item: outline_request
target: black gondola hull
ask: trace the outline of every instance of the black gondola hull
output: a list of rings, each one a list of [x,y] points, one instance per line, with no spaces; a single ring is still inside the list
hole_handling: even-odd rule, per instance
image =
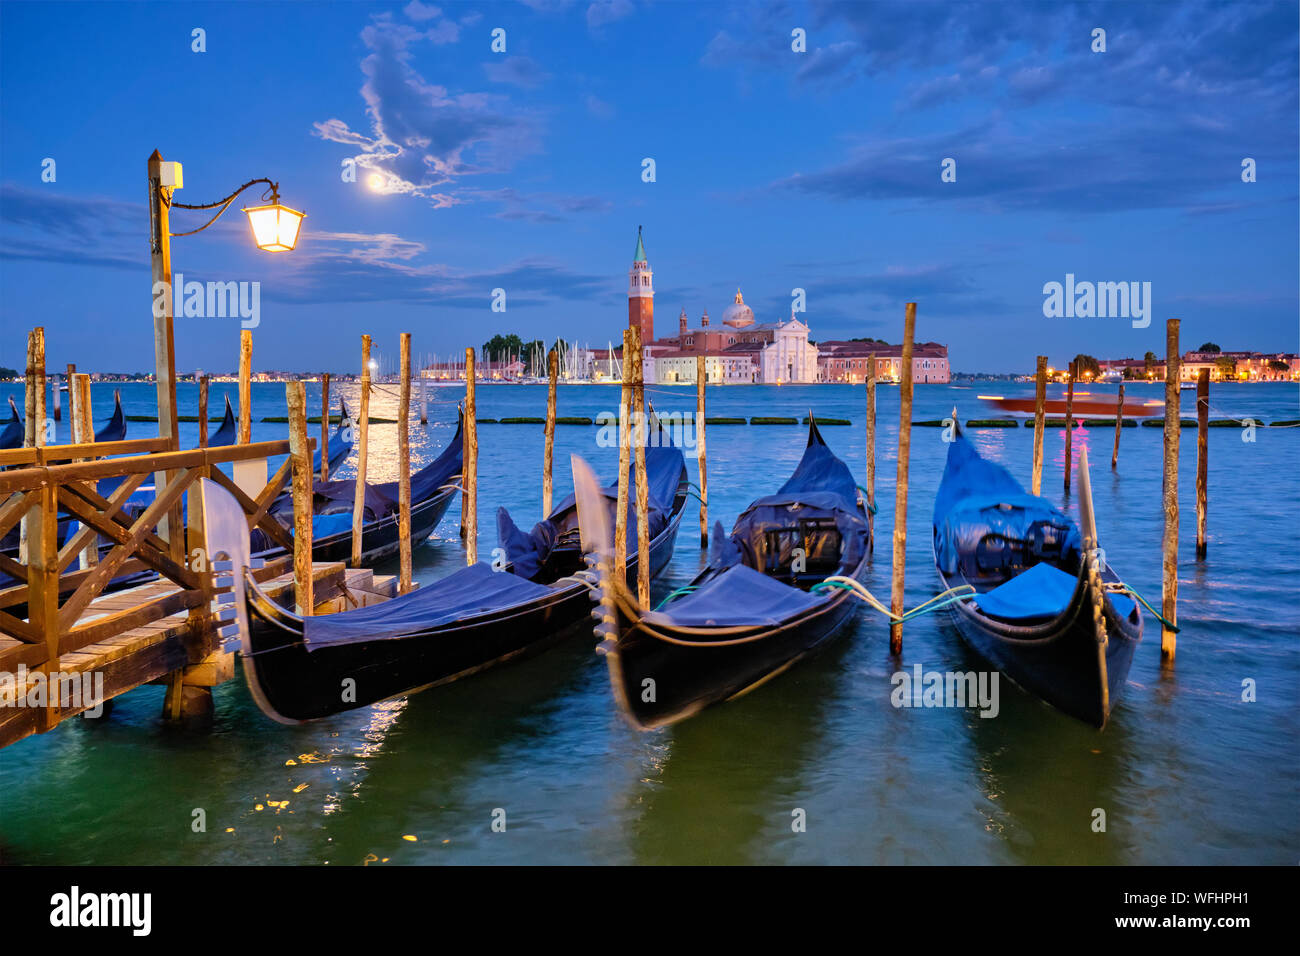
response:
[[[1126,618],[1119,618],[1107,602],[1105,617],[1107,638],[1104,656],[1099,655],[1086,590],[1081,587],[1068,609],[1055,619],[1030,626],[1016,626],[984,615],[967,601],[948,605],[949,615],[964,642],[1014,684],[1066,714],[1098,728],[1104,727],[1126,684],[1137,645],[1142,637],[1142,619],[1136,610]],[[940,571],[937,575],[944,590],[953,585]],[[1105,579],[1118,580],[1112,573],[1106,573]]]
[[[406,638],[386,638],[307,651],[300,638],[269,622],[250,630],[253,655],[244,661],[245,677],[264,712],[283,723],[300,723],[454,681],[509,661],[532,655],[577,632],[573,626],[588,621],[591,605],[588,585],[574,582],[536,601],[510,609],[508,614],[487,615]],[[650,543],[651,576],[659,574],[671,558],[685,501],[683,494],[666,528]],[[635,574],[636,559],[629,560],[629,574]],[[263,616],[254,603],[254,613]]]
[[[855,614],[859,601],[841,591],[820,608],[774,627],[755,628],[737,638],[756,637],[751,641],[723,647],[681,646],[648,634],[620,608],[618,615],[619,639],[602,645],[616,699],[627,718],[640,730],[657,729],[691,717],[706,707],[741,696],[829,646]],[[692,642],[692,635],[666,627],[656,627],[658,631],[678,641]],[[859,579],[865,568],[865,560],[853,576]]]

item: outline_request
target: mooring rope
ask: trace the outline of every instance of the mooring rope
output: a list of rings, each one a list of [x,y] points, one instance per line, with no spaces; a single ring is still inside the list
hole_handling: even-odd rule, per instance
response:
[[[1179,627],[1166,619],[1162,614],[1156,611],[1152,605],[1133,588],[1125,582],[1108,582],[1104,584],[1104,589],[1109,593],[1125,593],[1135,598],[1165,627],[1175,633],[1180,631]]]

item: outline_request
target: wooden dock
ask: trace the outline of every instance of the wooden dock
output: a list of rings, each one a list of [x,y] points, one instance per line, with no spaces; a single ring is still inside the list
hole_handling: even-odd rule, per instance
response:
[[[173,674],[179,673],[182,698],[186,688],[211,688],[236,677],[234,650],[216,649],[197,664],[190,661],[190,622],[187,610],[139,626],[60,655],[50,672],[80,680],[81,675],[101,675],[103,688],[90,701],[77,694],[54,704],[55,724],[145,684],[174,684]],[[398,582],[394,575],[377,575],[368,569],[351,569],[341,562],[312,564],[316,614],[326,614],[380,602],[395,596]],[[164,578],[98,597],[89,607],[82,622],[113,617],[181,592]],[[0,749],[45,729],[46,710],[27,707],[0,707]],[[295,605],[295,582],[290,559],[284,557],[253,574],[270,597],[289,609]],[[19,660],[30,668],[38,664],[28,646],[13,638],[0,636],[0,655],[16,667]],[[27,673],[27,690],[37,682],[39,669]]]
[[[386,599],[396,592],[396,579],[336,563],[310,563],[301,589],[294,583],[294,539],[270,510],[284,493],[295,455],[269,477],[268,460],[291,451],[287,441],[171,451],[167,438],[151,439],[0,450],[0,537],[18,545],[0,551],[0,747],[52,729],[65,720],[146,683],[166,684],[165,719],[203,724],[212,716],[211,688],[235,676],[234,652],[222,630],[229,623],[222,599],[231,586],[220,555],[209,555],[202,518],[205,488],[215,485],[227,491],[243,509],[249,528],[281,548],[281,556],[252,573],[286,608],[295,606],[299,591],[311,594],[309,613],[329,613]],[[129,508],[133,493],[151,476],[159,489]],[[313,442],[302,442],[297,468],[310,468]],[[188,523],[182,522],[182,506],[187,500]]]

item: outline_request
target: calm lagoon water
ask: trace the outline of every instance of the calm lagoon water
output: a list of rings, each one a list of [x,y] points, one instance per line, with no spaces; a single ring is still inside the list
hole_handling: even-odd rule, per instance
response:
[[[1295,864],[1300,861],[1300,653],[1300,558],[1293,540],[1300,507],[1300,429],[1258,429],[1250,443],[1236,427],[1210,431],[1209,557],[1194,560],[1195,432],[1182,431],[1179,651],[1172,673],[1160,668],[1159,629],[1150,618],[1124,695],[1106,731],[1098,733],[1002,685],[1000,716],[982,720],[975,711],[892,708],[887,628],[865,607],[834,648],[749,695],[660,733],[635,733],[616,715],[604,664],[585,628],[552,652],[451,686],[295,729],[277,725],[259,713],[240,678],[216,689],[217,726],[208,735],[166,730],[160,723],[161,688],[143,688],[120,698],[109,720],[75,721],[0,752],[0,861],[17,864],[461,863],[1017,863]],[[1080,430],[1075,438],[1090,448],[1100,538],[1111,564],[1154,604],[1160,595],[1161,429],[1125,429],[1118,470],[1108,468],[1113,429]],[[729,525],[750,499],[782,483],[802,452],[803,426],[714,426],[709,432],[710,515]],[[480,553],[495,547],[495,509],[506,505],[522,526],[540,517],[541,426],[483,425],[480,430]],[[710,388],[709,415],[802,415],[850,418],[851,427],[825,427],[825,437],[864,483],[863,386]],[[937,591],[929,549],[930,512],[946,449],[939,428],[914,429],[908,527],[907,606]],[[898,412],[896,388],[879,388],[877,549],[868,587],[888,595]],[[907,624],[901,666],[946,671],[979,668],[942,614]],[[1213,417],[1300,418],[1300,391],[1292,384],[1218,386],[1212,393]],[[1032,385],[995,383],[964,387],[918,386],[915,419],[996,415],[978,394],[1031,395]],[[556,498],[570,488],[568,453],[585,455],[603,475],[615,473],[616,449],[597,447],[595,427],[557,428]],[[455,505],[431,540],[415,552],[417,580],[434,581],[463,563]],[[435,388],[429,425],[412,429],[413,464],[427,462],[452,435],[459,388]],[[1033,429],[972,431],[977,445],[1028,483]],[[480,416],[544,415],[545,386],[492,386],[479,389]],[[692,512],[654,599],[687,582],[702,564]],[[616,387],[567,385],[559,391],[560,415],[589,415],[617,407]],[[397,476],[395,425],[372,425],[372,480]],[[1064,431],[1049,429],[1044,492],[1061,502]],[[649,389],[661,413],[694,408],[693,388]],[[283,385],[254,388],[255,417],[285,414]],[[153,386],[128,384],[122,391],[128,414],[153,414]],[[371,415],[395,418],[396,386],[382,386]],[[1133,400],[1162,398],[1161,386],[1137,384],[1127,390]],[[285,425],[255,423],[254,439],[283,438]],[[110,409],[112,386],[95,386],[97,418]],[[181,411],[194,414],[198,390],[182,385]],[[793,809],[806,810],[807,832],[791,832]],[[206,811],[206,833],[191,830],[196,807]],[[1106,811],[1106,833],[1091,829],[1096,807]],[[506,813],[506,833],[490,828],[497,807]],[[217,384],[211,408],[219,413],[222,395],[235,386]],[[355,407],[356,384],[334,385]],[[1257,701],[1241,700],[1246,680],[1255,682]],[[134,423],[129,435],[151,434],[154,425]],[[198,426],[188,424],[181,437],[192,445]]]

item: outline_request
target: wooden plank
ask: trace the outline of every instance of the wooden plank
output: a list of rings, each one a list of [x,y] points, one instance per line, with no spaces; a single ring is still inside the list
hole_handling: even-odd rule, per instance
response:
[[[700,545],[702,549],[708,548],[708,497],[706,443],[706,388],[707,368],[705,355],[698,355],[696,365],[697,391],[697,400],[695,420],[695,432],[697,447],[697,458],[699,475],[700,505],[699,517],[700,527]]]
[[[122,563],[138,550],[149,528],[153,527],[181,496],[196,472],[188,469],[181,477],[159,493],[153,502],[132,526],[131,530],[120,543],[105,556],[98,567],[91,572],[59,611],[59,621],[64,629],[70,629],[89,603],[116,574]],[[149,556],[141,552],[138,557],[147,563],[151,563]],[[51,593],[57,595],[57,588],[52,588]]]
[[[322,482],[329,480],[329,446],[330,412],[329,390],[330,382],[330,374],[327,372],[322,374],[322,403],[320,453],[321,461],[320,478]]]

